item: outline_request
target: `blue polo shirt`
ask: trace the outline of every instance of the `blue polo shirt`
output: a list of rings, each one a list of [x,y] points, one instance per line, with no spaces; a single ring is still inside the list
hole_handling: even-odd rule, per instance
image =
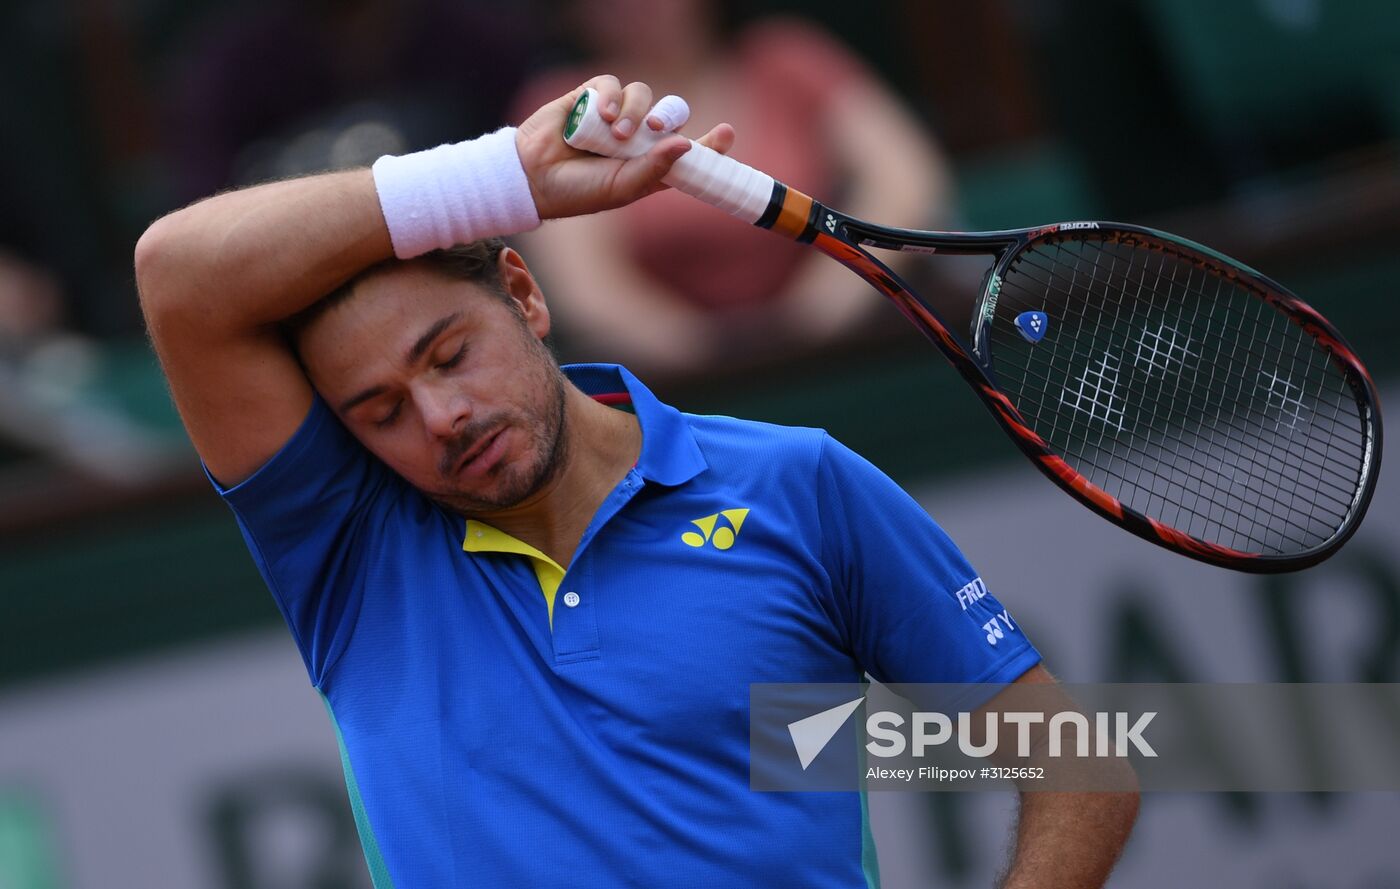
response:
[[[820,431],[682,413],[659,402],[634,376],[616,365],[565,367],[571,382],[605,403],[631,403],[642,428],[641,459],[598,508],[569,566],[556,565],[518,540],[434,505],[365,451],[319,398],[293,438],[251,478],[221,493],[229,503],[337,728],[351,800],[376,888],[553,886],[862,887],[877,880],[862,800],[857,793],[760,793],[748,789],[749,683],[858,682],[865,671],[887,682],[1011,682],[1039,658],[1018,630],[1007,625],[999,639],[984,628],[1002,610],[952,543],[913,500],[873,466]]]

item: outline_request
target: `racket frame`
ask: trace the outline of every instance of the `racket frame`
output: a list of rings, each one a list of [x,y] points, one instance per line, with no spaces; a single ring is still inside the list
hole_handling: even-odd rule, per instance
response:
[[[1303,569],[1327,559],[1353,535],[1370,504],[1379,467],[1382,437],[1378,398],[1373,380],[1336,328],[1276,281],[1208,247],[1166,232],[1135,225],[1103,221],[1068,222],[1023,229],[970,233],[909,230],[882,226],[851,217],[813,200],[805,228],[795,237],[846,266],[893,302],[900,312],[937,347],[973,390],[1023,454],[1063,491],[1105,519],[1154,544],[1210,564],[1251,573],[1273,573]],[[1108,235],[1107,241],[1137,239],[1150,247],[1157,243],[1215,275],[1222,275],[1281,312],[1323,346],[1348,383],[1357,402],[1364,436],[1364,449],[1358,487],[1340,527],[1329,539],[1305,551],[1284,555],[1245,552],[1201,539],[1134,510],[1074,469],[1034,431],[998,385],[988,341],[999,284],[1016,258],[1034,245],[1085,229]],[[918,253],[992,256],[992,261],[973,306],[970,342],[964,341],[916,291],[866,248]]]

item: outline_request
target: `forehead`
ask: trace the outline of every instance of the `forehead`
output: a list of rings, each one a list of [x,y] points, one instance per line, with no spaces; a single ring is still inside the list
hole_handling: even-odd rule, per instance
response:
[[[383,314],[400,313],[415,306],[440,306],[448,302],[462,303],[478,293],[481,288],[477,283],[453,277],[423,262],[390,262],[368,272],[355,283],[349,295],[322,315],[331,319],[343,309],[358,305],[362,315],[373,314],[369,310],[380,308]]]
[[[357,282],[349,294],[314,318],[298,335],[298,347],[302,360],[318,384],[339,382],[365,366],[385,362],[398,364],[422,334],[443,318],[458,313],[461,322],[472,323],[500,302],[475,282],[455,279],[417,263],[397,263],[378,270]]]

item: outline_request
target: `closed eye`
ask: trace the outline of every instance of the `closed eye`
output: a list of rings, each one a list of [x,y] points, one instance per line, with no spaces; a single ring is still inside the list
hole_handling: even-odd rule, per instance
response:
[[[393,424],[400,414],[403,402],[399,400],[392,409],[386,416],[379,420],[375,421],[375,426],[381,428],[386,428]]]
[[[465,356],[467,349],[465,341],[456,353],[445,361],[435,365],[435,368],[441,370],[449,370],[459,365]]]

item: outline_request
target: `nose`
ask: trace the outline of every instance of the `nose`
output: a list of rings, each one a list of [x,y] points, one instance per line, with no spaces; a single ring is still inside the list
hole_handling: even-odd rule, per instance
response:
[[[443,381],[436,385],[425,385],[415,396],[427,432],[437,438],[448,439],[459,433],[470,421],[472,411],[470,398]]]

